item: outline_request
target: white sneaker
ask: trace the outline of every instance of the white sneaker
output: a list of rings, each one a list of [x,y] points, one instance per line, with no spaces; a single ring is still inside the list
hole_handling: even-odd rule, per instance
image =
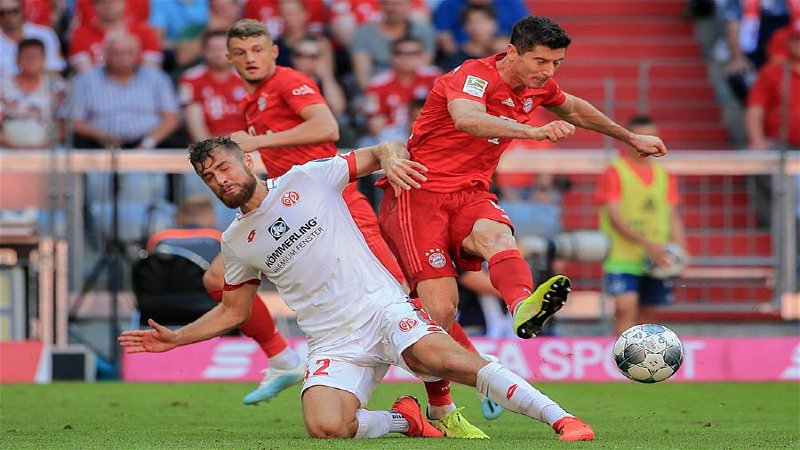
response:
[[[296,368],[290,369],[267,368],[261,372],[265,375],[258,388],[246,395],[243,400],[245,405],[255,405],[263,401],[268,401],[278,395],[279,392],[293,385],[301,383],[304,378],[306,370],[305,362],[301,362]]]

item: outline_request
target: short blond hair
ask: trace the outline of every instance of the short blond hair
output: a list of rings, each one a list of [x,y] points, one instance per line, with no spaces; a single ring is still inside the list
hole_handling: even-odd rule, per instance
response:
[[[245,39],[249,37],[264,36],[272,43],[272,38],[266,26],[262,22],[252,19],[240,19],[227,31],[227,42],[230,43],[231,39],[237,38],[240,39]]]

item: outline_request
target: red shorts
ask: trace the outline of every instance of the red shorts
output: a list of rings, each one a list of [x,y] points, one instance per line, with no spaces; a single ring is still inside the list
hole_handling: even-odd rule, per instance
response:
[[[347,186],[343,192],[343,197],[356,224],[362,233],[368,246],[376,257],[384,266],[397,280],[401,284],[405,284],[405,278],[397,260],[384,240],[382,236],[376,215],[371,205],[367,199],[357,188],[354,182]]]
[[[466,271],[479,271],[484,258],[462,252],[461,247],[463,241],[471,232],[476,221],[480,219],[487,219],[513,226],[507,214],[498,205],[496,196],[480,188],[448,193],[440,193],[416,189],[404,191],[399,198],[395,198],[392,190],[389,186],[384,192],[379,218],[382,233],[393,252],[398,257],[413,290],[420,281],[427,279],[458,276],[457,267]]]

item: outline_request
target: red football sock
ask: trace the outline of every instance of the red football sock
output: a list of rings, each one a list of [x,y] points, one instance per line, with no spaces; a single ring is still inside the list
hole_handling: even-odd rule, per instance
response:
[[[447,330],[451,337],[465,348],[471,352],[478,353],[477,349],[475,347],[464,330],[458,322],[453,322],[450,328]]]
[[[253,298],[252,307],[249,319],[240,328],[243,334],[251,338],[256,341],[268,357],[272,357],[278,354],[287,348],[287,343],[276,327],[273,318],[260,297],[257,295]],[[217,302],[221,302],[223,289],[208,291],[209,295]]]
[[[522,257],[521,253],[516,249],[509,249],[498,252],[489,259],[489,270],[490,280],[493,286],[500,292],[503,299],[512,313],[516,304],[530,296],[533,288],[533,279],[528,265]]]
[[[453,403],[450,393],[450,381],[445,379],[434,382],[426,382],[424,383],[428,398],[429,404],[433,406],[445,406]]]

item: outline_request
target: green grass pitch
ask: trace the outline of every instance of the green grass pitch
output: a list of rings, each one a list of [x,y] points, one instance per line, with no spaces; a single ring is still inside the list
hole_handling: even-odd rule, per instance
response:
[[[337,449],[362,448],[400,449],[421,448],[471,449],[580,448],[656,449],[718,448],[722,449],[781,448],[800,448],[800,385],[796,383],[729,383],[683,384],[666,382],[658,385],[618,384],[542,384],[538,387],[594,427],[597,437],[593,443],[559,443],[553,430],[539,422],[507,412],[496,421],[484,421],[473,389],[454,385],[454,398],[465,410],[467,417],[493,438],[489,441],[474,441],[431,439],[411,439],[398,435],[367,441],[319,441],[306,437],[301,416],[298,387],[288,390],[272,402],[255,407],[241,405],[241,397],[253,386],[245,384],[191,384],[57,383],[50,385],[0,385],[0,448],[44,449],[134,448]],[[386,409],[401,392],[424,398],[424,390],[420,384],[384,384],[378,388],[370,405],[372,409]]]

